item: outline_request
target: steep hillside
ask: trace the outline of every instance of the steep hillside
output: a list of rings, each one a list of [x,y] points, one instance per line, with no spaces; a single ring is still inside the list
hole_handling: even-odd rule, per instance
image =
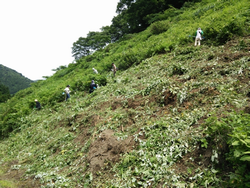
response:
[[[118,43],[111,44],[104,49],[82,59],[75,64],[70,64],[67,68],[63,67],[47,80],[33,83],[31,87],[19,92],[7,103],[0,106],[1,121],[0,164],[0,187],[193,187],[247,187],[250,181],[249,163],[250,105],[250,52],[249,17],[244,16],[249,12],[250,4],[246,1],[212,1],[207,0],[185,9],[183,13],[155,24],[170,24],[168,30],[156,35],[154,24],[142,33],[128,36]],[[197,28],[197,22],[207,33],[201,47],[193,47],[193,39],[187,35]],[[72,94],[69,101],[64,102],[62,91],[67,84],[71,85]],[[91,79],[97,80],[100,86],[92,95],[87,92]],[[43,109],[39,111],[33,110],[35,97],[42,103]],[[111,76],[111,62],[115,62],[119,69],[115,77]],[[97,76],[91,71],[93,66],[101,73]],[[197,18],[195,23],[190,21]]]
[[[4,85],[0,82],[0,103],[5,102],[11,97],[9,90],[9,88],[8,87]]]
[[[1,82],[10,89],[10,94],[13,94],[19,91],[20,90],[24,89],[28,87],[30,87],[30,85],[33,81],[25,77],[21,74],[14,70],[2,65],[0,65],[0,82]]]

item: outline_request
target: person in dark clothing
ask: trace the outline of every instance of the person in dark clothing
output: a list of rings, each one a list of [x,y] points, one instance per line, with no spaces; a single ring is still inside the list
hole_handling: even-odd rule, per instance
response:
[[[39,110],[41,109],[41,104],[37,101],[39,100],[35,99],[36,105],[36,109]]]
[[[92,80],[90,85],[90,89],[89,93],[91,93],[98,87],[97,84],[95,84],[94,80]]]

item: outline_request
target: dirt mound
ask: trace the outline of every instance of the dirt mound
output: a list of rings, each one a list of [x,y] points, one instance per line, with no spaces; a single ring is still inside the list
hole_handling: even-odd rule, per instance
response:
[[[115,133],[111,130],[104,130],[100,135],[98,139],[91,144],[88,157],[90,171],[95,172],[106,166],[108,162],[114,163],[119,161],[121,152],[122,153],[124,153],[128,152],[133,149],[133,147],[135,143],[132,136],[124,140],[119,139],[113,135]]]
[[[176,104],[177,98],[176,94],[172,94],[169,90],[166,90],[164,93],[164,104],[167,105],[171,105],[169,104],[173,105],[175,102]]]

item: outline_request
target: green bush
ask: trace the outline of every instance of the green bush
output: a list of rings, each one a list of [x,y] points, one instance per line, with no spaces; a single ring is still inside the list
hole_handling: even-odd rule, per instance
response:
[[[48,99],[48,104],[53,105],[58,102],[61,102],[65,100],[65,94],[63,94],[63,90],[59,90],[55,91],[53,94],[52,93]]]
[[[232,114],[228,114],[228,116],[224,118],[219,119],[213,115],[207,119],[205,124],[207,129],[205,132],[207,136],[207,140],[211,140],[210,144],[214,145],[214,148],[219,150],[223,149],[223,144],[227,144],[229,149],[228,153],[221,153],[222,156],[226,156],[226,159],[234,170],[230,176],[230,180],[229,184],[235,187],[244,187],[249,183],[250,179],[250,163],[249,165],[250,157],[250,114],[239,114],[236,113]]]
[[[121,60],[119,64],[119,70],[125,70],[132,66],[134,63],[138,62],[137,55],[135,52],[131,51],[128,52],[123,54],[122,55],[120,59],[121,59]]]
[[[242,27],[238,21],[234,20],[233,21],[229,23],[221,29],[212,27],[209,27],[205,28],[204,33],[205,35],[207,40],[206,41],[207,44],[222,45],[224,44],[231,39],[235,35],[242,36],[244,32]]]
[[[90,87],[91,81],[92,80],[94,80],[96,84],[98,84],[100,86],[105,86],[107,83],[107,79],[104,75],[98,74],[90,74],[83,78],[85,79],[83,80],[78,79],[75,83],[71,85],[72,90],[77,91],[84,91],[88,92]]]
[[[239,35],[239,36],[243,35],[243,31],[242,29],[236,21],[232,21],[234,22],[231,22],[222,29],[221,32],[219,32],[216,38],[218,44],[220,44],[220,45],[225,43],[231,39],[234,35]]]
[[[151,24],[150,29],[151,33],[155,35],[162,33],[168,30],[170,26],[170,24],[165,21],[157,21],[159,22],[154,22],[156,23]]]
[[[82,80],[78,80],[72,85],[72,89],[73,87],[75,91],[84,91],[85,89],[84,82]]]

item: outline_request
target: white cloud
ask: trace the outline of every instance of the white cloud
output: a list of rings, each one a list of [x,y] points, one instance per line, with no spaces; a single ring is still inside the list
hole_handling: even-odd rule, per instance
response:
[[[49,76],[53,74],[52,70],[62,65],[67,65],[74,60],[71,53],[72,44],[77,41],[79,37],[85,37],[89,31],[100,31],[100,28],[104,26],[111,25],[111,21],[114,16],[116,16],[116,7],[119,0],[111,0],[107,1],[101,0],[92,0],[90,1],[82,0],[13,0],[0,1],[0,21],[1,25],[0,36],[0,64],[2,64],[17,71],[32,80],[42,79],[42,76]]]

